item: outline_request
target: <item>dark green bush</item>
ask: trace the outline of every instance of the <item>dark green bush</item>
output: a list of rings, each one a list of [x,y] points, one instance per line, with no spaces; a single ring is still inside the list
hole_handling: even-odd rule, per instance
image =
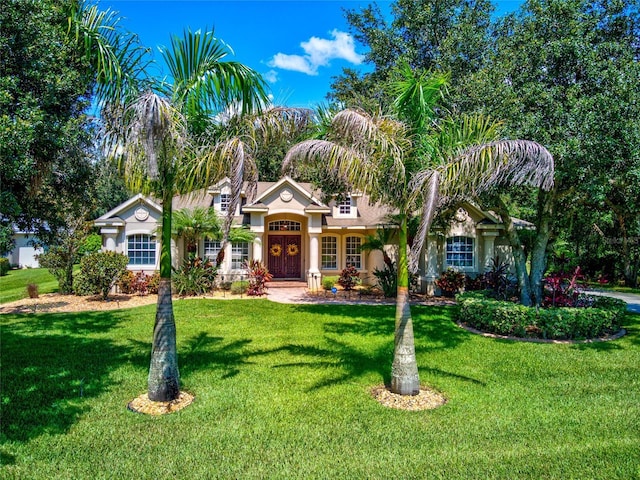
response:
[[[5,276],[8,272],[10,269],[10,264],[8,258],[2,257],[0,257],[0,276]]]
[[[484,292],[470,292],[456,296],[459,306],[458,320],[480,330],[492,333],[522,337],[535,337],[551,339],[581,339],[596,338],[619,331],[626,309],[626,303],[620,300],[606,297],[596,297],[590,307],[533,308],[510,302],[488,298]]]
[[[339,278],[339,276],[324,276],[322,279],[322,285],[324,290],[330,290],[334,287],[337,282]]]
[[[79,295],[101,294],[104,299],[106,299],[110,291],[127,267],[129,260],[126,255],[110,251],[92,253],[83,257],[80,263],[80,273],[76,278],[74,284],[74,291]]]
[[[183,296],[193,296],[208,293],[213,290],[217,273],[217,268],[212,262],[204,261],[200,258],[192,258],[184,261],[183,266],[173,274],[173,284],[176,294]]]

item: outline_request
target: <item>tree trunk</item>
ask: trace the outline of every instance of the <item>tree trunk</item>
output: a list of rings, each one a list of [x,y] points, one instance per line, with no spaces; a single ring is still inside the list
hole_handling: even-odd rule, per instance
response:
[[[526,265],[526,259],[520,239],[513,223],[506,204],[499,195],[496,197],[498,214],[501,216],[507,237],[511,246],[520,294],[520,301],[522,305],[528,306],[532,306],[532,295],[530,281]]]
[[[148,380],[148,396],[151,401],[171,401],[177,399],[180,391],[178,365],[177,360],[176,329],[172,301],[171,278],[171,229],[172,199],[170,192],[163,194],[163,203],[160,264],[160,281],[158,289],[158,297],[153,339],[151,358]]]
[[[530,279],[532,291],[533,302],[538,306],[542,305],[543,295],[543,278],[547,264],[547,247],[551,234],[551,222],[553,214],[553,206],[555,202],[555,189],[548,192],[541,190],[538,193],[538,218],[536,235],[532,251]]]
[[[409,299],[409,278],[407,258],[407,220],[405,216],[401,222],[399,230],[398,275],[398,284],[396,305],[394,351],[394,357],[392,366],[391,391],[396,394],[407,395],[416,395],[420,392],[419,376],[415,351],[413,327]]]

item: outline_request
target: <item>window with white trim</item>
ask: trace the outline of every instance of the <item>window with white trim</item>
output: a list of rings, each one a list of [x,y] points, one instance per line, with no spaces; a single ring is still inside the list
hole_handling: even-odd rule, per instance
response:
[[[204,256],[208,261],[215,262],[220,251],[221,243],[220,241],[205,239],[204,244]]]
[[[334,270],[338,268],[338,264],[337,237],[331,236],[321,237],[321,268],[324,269]]]
[[[351,213],[351,200],[350,198],[346,198],[345,200],[340,201],[337,205],[339,214],[342,215],[350,215]]]
[[[362,268],[362,254],[360,250],[361,242],[361,237],[351,236],[346,238],[345,252],[346,254],[346,264],[354,266],[357,270]]]
[[[220,193],[220,211],[223,212],[227,212],[230,206],[231,202],[231,194],[226,193],[222,193],[221,195]]]
[[[446,266],[451,267],[472,268],[474,265],[474,241],[473,237],[457,236],[447,238],[446,243]]]
[[[231,269],[242,269],[245,261],[248,261],[249,257],[249,243],[245,242],[232,243],[231,254]]]
[[[129,260],[129,265],[155,265],[156,261],[156,240],[154,236],[147,234],[134,234],[127,237],[127,253]]]

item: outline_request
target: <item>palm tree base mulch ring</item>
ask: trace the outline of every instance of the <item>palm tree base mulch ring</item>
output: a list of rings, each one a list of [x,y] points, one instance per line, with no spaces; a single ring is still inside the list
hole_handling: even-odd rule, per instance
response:
[[[439,407],[445,404],[447,400],[443,395],[431,389],[422,386],[418,395],[403,395],[392,393],[386,385],[372,387],[371,392],[374,399],[384,406],[391,408],[403,410],[416,411],[434,409]]]
[[[186,407],[192,403],[195,397],[187,392],[181,391],[177,399],[167,402],[150,401],[146,392],[128,403],[127,408],[133,412],[138,413],[157,416],[176,412]]]

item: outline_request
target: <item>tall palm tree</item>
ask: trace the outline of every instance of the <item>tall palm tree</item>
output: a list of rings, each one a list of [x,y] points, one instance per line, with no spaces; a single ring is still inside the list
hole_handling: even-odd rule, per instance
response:
[[[394,354],[391,379],[391,392],[404,395],[417,395],[420,388],[409,299],[409,271],[415,272],[434,216],[440,205],[474,196],[488,189],[505,185],[526,184],[549,189],[553,182],[553,159],[549,152],[538,143],[522,140],[497,140],[499,123],[480,115],[438,119],[436,109],[448,82],[447,76],[412,70],[407,64],[398,68],[398,77],[390,86],[395,99],[391,116],[371,115],[364,112],[347,109],[336,113],[324,139],[305,141],[293,147],[285,157],[284,169],[299,161],[313,162],[324,161],[334,173],[346,179],[353,188],[368,193],[373,202],[379,202],[398,212],[398,281],[395,323]],[[410,250],[408,246],[408,221],[413,214],[421,215],[417,235]]]
[[[171,287],[172,196],[207,186],[223,177],[233,165],[233,161],[219,162],[220,158],[207,155],[207,143],[215,140],[205,136],[217,115],[234,106],[242,113],[250,113],[260,109],[267,101],[265,84],[259,74],[240,63],[224,61],[230,50],[213,33],[187,30],[182,37],[172,37],[171,48],[161,51],[171,73],[172,83],[149,81],[147,91],[128,97],[129,101],[120,111],[121,115],[111,115],[109,130],[116,143],[112,151],[117,153],[131,189],[153,194],[161,199],[162,213],[160,271],[160,280],[150,368],[148,380],[148,397],[155,401],[171,401],[178,397],[180,388],[177,358],[175,321],[173,312]]]

